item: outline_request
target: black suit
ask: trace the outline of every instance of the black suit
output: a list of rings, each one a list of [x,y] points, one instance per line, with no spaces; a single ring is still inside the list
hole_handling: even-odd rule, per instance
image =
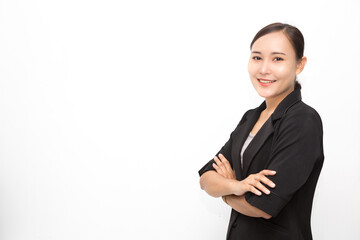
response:
[[[265,100],[259,107],[246,112],[236,128],[231,134],[230,138],[217,154],[222,153],[229,161],[235,171],[237,180],[245,179],[248,175],[259,172],[264,169],[269,169],[278,172],[273,176],[268,176],[277,186],[273,189],[269,188],[271,194],[258,196],[250,192],[245,194],[245,201],[271,215],[272,219],[255,218],[246,216],[232,209],[227,237],[230,240],[236,239],[255,240],[283,240],[302,239],[307,240],[312,239],[310,222],[313,197],[316,185],[324,161],[323,148],[323,135],[321,118],[315,110],[301,101],[301,94],[300,89],[294,89],[277,107],[274,112],[257,133],[243,154],[243,169],[240,163],[240,152],[243,145],[254,125],[257,121],[261,113],[266,107]],[[200,175],[209,170],[215,170],[212,166],[213,160],[211,160],[199,171]]]

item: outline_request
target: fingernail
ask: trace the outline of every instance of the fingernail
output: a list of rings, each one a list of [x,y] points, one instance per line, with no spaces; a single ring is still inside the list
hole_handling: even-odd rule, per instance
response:
[[[265,193],[270,194],[270,191],[268,190],[265,191],[267,192]]]

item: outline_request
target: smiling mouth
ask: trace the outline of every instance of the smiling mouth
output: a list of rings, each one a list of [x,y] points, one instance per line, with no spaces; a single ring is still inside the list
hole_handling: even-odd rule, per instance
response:
[[[266,83],[264,84],[268,83],[272,83],[277,81],[275,80],[261,79],[256,79],[261,83]]]

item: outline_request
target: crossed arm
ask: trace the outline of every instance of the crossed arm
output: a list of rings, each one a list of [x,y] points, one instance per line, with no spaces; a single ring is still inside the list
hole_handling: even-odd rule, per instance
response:
[[[215,163],[213,165],[216,171],[208,171],[203,174],[200,179],[200,187],[213,197],[218,197],[222,196],[224,201],[235,210],[245,215],[252,217],[262,217],[266,219],[272,218],[270,217],[272,216],[246,202],[244,194],[249,191],[259,196],[264,193],[270,195],[270,191],[262,184],[265,184],[273,188],[276,185],[265,176],[268,175],[275,175],[276,171],[264,170],[256,174],[252,174],[242,181],[237,180],[228,160],[221,154],[219,154],[219,159],[216,155],[214,158]]]

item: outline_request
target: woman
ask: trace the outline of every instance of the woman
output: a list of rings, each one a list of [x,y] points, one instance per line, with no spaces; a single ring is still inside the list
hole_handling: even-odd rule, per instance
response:
[[[323,148],[323,135],[321,118],[315,110],[301,101],[301,87],[296,79],[306,65],[307,59],[303,56],[304,42],[302,34],[296,27],[287,24],[275,23],[263,28],[256,34],[250,46],[251,54],[248,66],[249,75],[253,85],[258,94],[266,100],[258,107],[246,112],[228,140],[212,160],[207,163],[199,172],[201,188],[214,197],[222,197],[225,203],[232,207],[232,211],[227,235],[227,239],[250,239],[271,240],[312,239],[310,222],[312,202],[316,185],[324,161]]]

